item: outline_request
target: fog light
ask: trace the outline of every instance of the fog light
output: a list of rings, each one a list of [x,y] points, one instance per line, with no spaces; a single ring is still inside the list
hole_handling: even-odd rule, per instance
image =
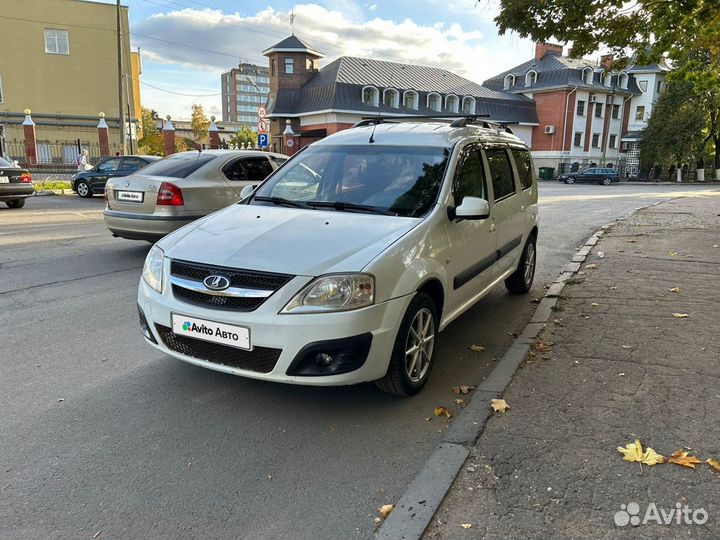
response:
[[[137,307],[140,326],[142,332],[146,339],[150,341],[155,344],[157,344],[156,340],[150,329],[148,322],[142,309],[138,303]]]
[[[332,356],[326,353],[321,353],[317,354],[315,359],[318,364],[326,366],[330,366],[333,362],[334,360]]]

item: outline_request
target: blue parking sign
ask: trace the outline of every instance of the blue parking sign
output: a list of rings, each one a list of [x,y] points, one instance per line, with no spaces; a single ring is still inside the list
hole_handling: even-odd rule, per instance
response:
[[[260,133],[262,134],[258,134],[258,146],[262,148],[269,146],[268,135],[267,133]]]

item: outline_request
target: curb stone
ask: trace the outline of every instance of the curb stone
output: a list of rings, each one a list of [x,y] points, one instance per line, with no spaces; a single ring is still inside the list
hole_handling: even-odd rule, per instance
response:
[[[602,226],[589,237],[568,265],[548,288],[527,325],[489,375],[473,392],[425,464],[396,504],[394,509],[374,535],[376,540],[420,540],[454,481],[472,447],[481,435],[488,420],[491,416],[491,400],[500,397],[510,383],[515,372],[525,358],[531,346],[552,316],[552,311],[564,289],[567,280],[578,272],[592,249],[607,230],[625,220],[637,211],[657,205],[668,201],[658,201],[648,205],[638,207],[631,213]],[[579,257],[580,253],[585,253],[581,262]]]

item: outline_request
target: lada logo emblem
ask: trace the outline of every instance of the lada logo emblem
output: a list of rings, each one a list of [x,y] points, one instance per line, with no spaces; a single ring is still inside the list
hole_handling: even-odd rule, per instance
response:
[[[221,291],[227,289],[230,285],[229,279],[223,276],[217,275],[212,275],[207,277],[202,281],[207,289],[215,291]]]

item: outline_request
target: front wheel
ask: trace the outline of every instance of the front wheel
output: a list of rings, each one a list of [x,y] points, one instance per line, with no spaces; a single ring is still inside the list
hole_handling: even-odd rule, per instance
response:
[[[428,380],[433,364],[433,355],[438,325],[437,309],[431,297],[424,293],[418,292],[409,305],[402,321],[396,338],[387,372],[383,378],[376,381],[376,385],[384,392],[401,396],[409,396],[418,393]]]
[[[79,181],[76,185],[75,189],[79,196],[83,198],[89,198],[93,196],[91,189],[88,183],[84,181]]]
[[[530,291],[533,282],[536,264],[536,240],[535,236],[531,236],[528,240],[522,253],[520,262],[515,272],[505,280],[506,287],[511,294],[524,294]]]
[[[607,177],[602,180],[602,184],[608,186],[606,185],[610,185],[612,180],[608,177]]]
[[[575,179],[574,177],[568,177],[565,181],[566,184],[574,184],[576,180]]]
[[[18,209],[24,207],[25,203],[25,199],[16,199],[12,200],[6,201],[7,206],[10,208],[14,209]]]

